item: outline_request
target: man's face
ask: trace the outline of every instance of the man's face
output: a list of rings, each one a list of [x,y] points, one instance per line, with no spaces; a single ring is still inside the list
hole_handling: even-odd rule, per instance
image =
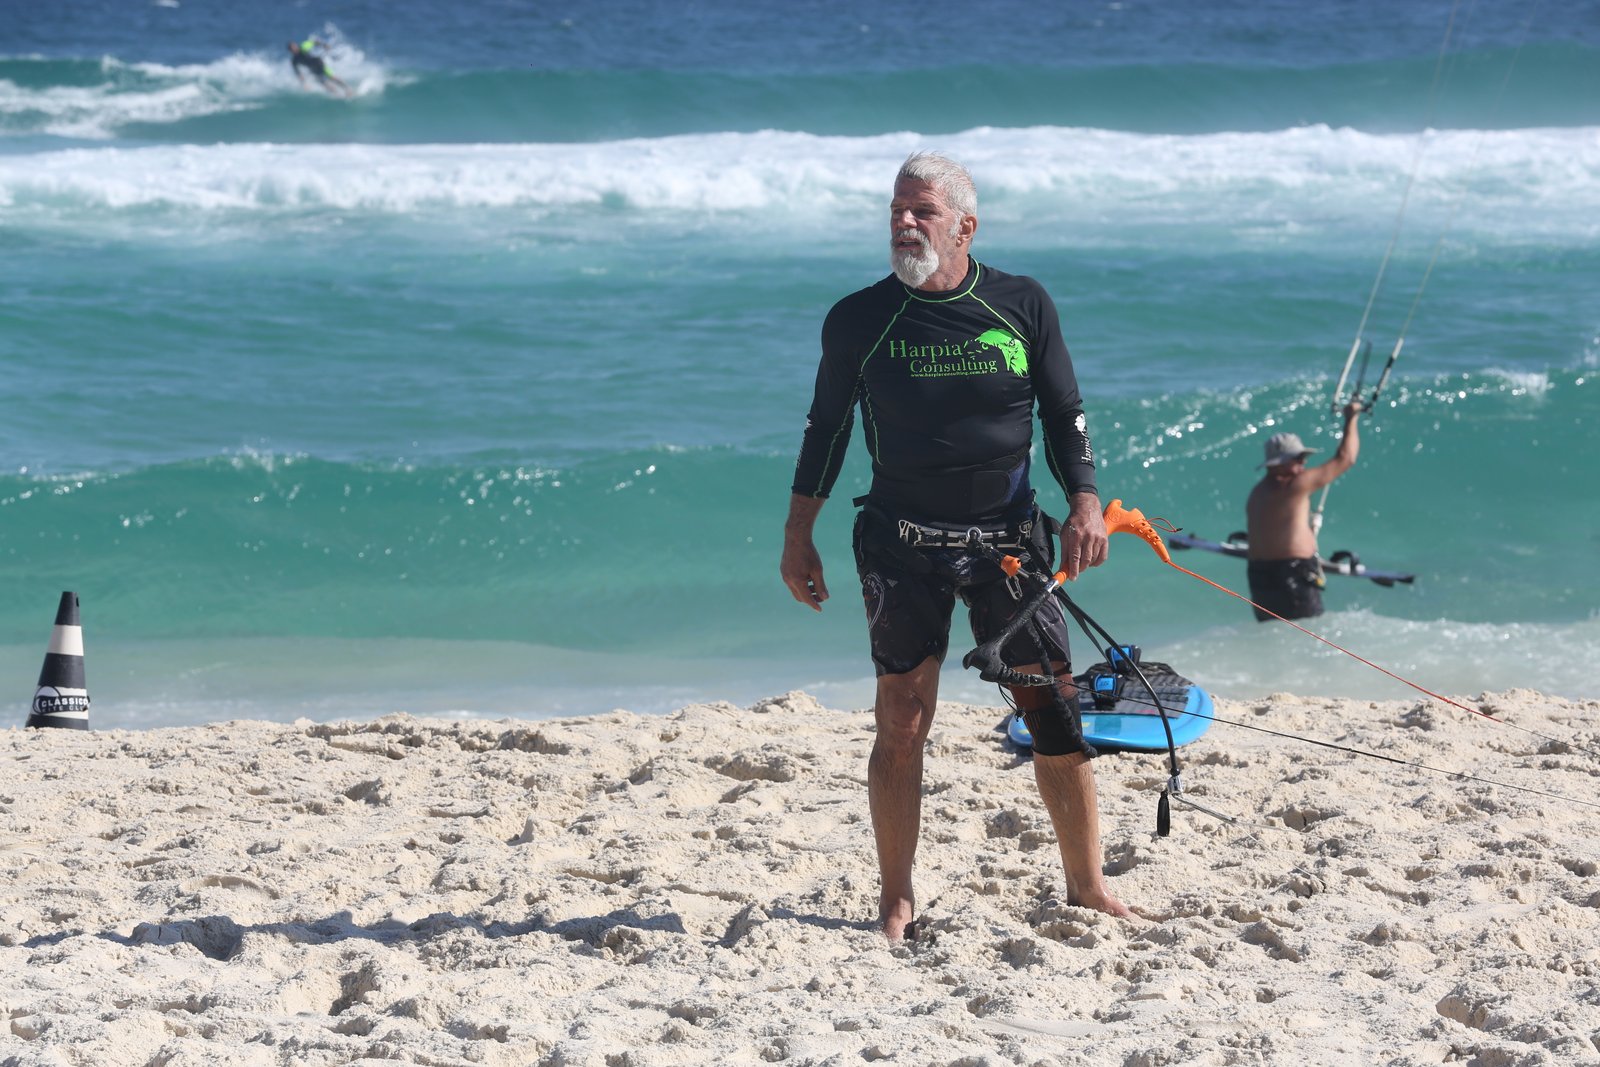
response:
[[[953,212],[931,184],[915,179],[902,179],[896,183],[890,209],[891,219],[891,265],[901,281],[914,287],[920,286],[944,264],[955,264],[964,255],[963,242],[971,231],[967,221]]]
[[[1267,468],[1268,475],[1278,482],[1289,482],[1305,470],[1306,455],[1302,455],[1283,463],[1271,465]]]

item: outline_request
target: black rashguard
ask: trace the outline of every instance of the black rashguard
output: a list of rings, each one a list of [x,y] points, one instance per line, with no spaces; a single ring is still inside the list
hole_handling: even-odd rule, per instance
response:
[[[873,468],[872,500],[898,515],[933,521],[987,524],[1011,518],[1029,499],[1028,471],[1035,401],[1043,428],[1044,454],[1051,471],[1067,494],[1095,490],[1095,469],[1077,382],[1053,302],[1036,280],[1004,273],[971,260],[962,285],[946,293],[909,289],[892,275],[839,301],[826,318],[822,333],[822,356],[791,490],[798,495],[827,498],[840,472],[858,404]]]

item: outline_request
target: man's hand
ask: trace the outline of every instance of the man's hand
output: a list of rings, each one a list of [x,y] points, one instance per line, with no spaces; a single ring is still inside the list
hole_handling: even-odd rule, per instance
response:
[[[1071,496],[1071,511],[1061,530],[1060,539],[1061,555],[1060,568],[1070,580],[1075,580],[1086,569],[1101,565],[1108,558],[1108,537],[1098,495],[1093,493],[1078,493]]]
[[[781,577],[793,596],[797,601],[818,611],[829,596],[823,576],[823,565],[815,547],[812,533],[816,519],[824,502],[821,498],[806,497],[796,494],[791,496],[790,511],[784,527],[784,544],[780,566]]]
[[[1343,414],[1347,421],[1352,420],[1364,410],[1363,404],[1358,400],[1353,399],[1344,407]]]
[[[783,581],[797,601],[820,612],[822,604],[829,596],[823,576],[823,566],[819,555],[810,536],[793,536],[786,534],[780,569]]]

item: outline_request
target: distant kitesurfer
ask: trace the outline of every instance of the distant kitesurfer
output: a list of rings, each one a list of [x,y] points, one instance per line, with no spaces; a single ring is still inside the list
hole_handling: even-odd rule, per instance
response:
[[[305,72],[310,71],[330,94],[341,93],[348,98],[353,92],[347,84],[332,74],[328,68],[324,56],[314,53],[320,49],[325,53],[327,46],[323,41],[313,36],[302,42],[289,41],[287,46],[291,56],[291,66],[303,88],[306,84]]]
[[[1248,527],[1248,577],[1252,600],[1286,619],[1310,618],[1324,613],[1321,594],[1325,581],[1318,559],[1317,542],[1310,515],[1310,496],[1330,484],[1355,465],[1360,446],[1357,421],[1363,405],[1354,400],[1344,408],[1345,422],[1343,436],[1333,457],[1318,466],[1307,468],[1304,460],[1317,449],[1306,448],[1297,433],[1276,433],[1266,443],[1265,474],[1250,492],[1246,507]],[[1274,617],[1258,609],[1254,610],[1257,621],[1269,621]]]
[[[818,611],[829,596],[813,535],[815,521],[838,476],[859,404],[872,458],[873,480],[855,524],[854,546],[877,678],[874,743],[868,766],[869,801],[881,875],[879,923],[891,941],[916,936],[912,871],[919,833],[924,748],[933,720],[955,598],[962,598],[979,642],[1001,632],[1030,592],[993,562],[962,547],[974,527],[991,545],[1049,573],[1058,529],[1063,569],[1070,579],[1106,561],[1107,539],[1081,397],[1054,305],[1038,282],[978,263],[968,255],[978,224],[975,186],[964,166],[937,154],[915,153],[896,175],[889,213],[892,275],[835,303],[822,328],[822,356],[796,468],[781,563],[782,578],[796,600]],[[1110,892],[1103,875],[1095,782],[1071,681],[1067,629],[1059,601],[1049,597],[1037,615],[1042,642],[1024,628],[1001,650],[1006,665],[1033,674],[1048,654],[1059,686],[1011,688],[1034,737],[1034,775],[1058,839],[1069,901],[1120,917],[1133,913]],[[1043,455],[1071,503],[1068,521],[1060,527],[1036,506],[1028,475],[1035,403],[1043,426]]]

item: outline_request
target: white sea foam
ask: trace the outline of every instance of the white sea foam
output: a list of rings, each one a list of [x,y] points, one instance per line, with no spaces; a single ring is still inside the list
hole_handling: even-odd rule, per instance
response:
[[[1527,687],[1575,699],[1591,699],[1600,693],[1600,617],[1566,623],[1472,623],[1394,619],[1363,611],[1341,611],[1306,621],[1306,626],[1422,687],[1453,698],[1513,687]],[[1232,699],[1257,699],[1279,692],[1376,700],[1429,699],[1425,693],[1282,624],[1263,625],[1250,620],[1245,609],[1245,621],[1166,642],[1145,651],[1149,658],[1173,663],[1216,695]],[[940,696],[945,700],[981,703],[994,700],[994,686],[950,663],[941,675]],[[825,683],[806,681],[807,690],[825,691],[841,706],[870,706],[873,682],[866,678]]]
[[[99,85],[26,88],[0,78],[0,130],[96,140],[110,139],[134,124],[165,125],[208,115],[256,109],[275,96],[302,92],[284,51],[239,52],[204,64],[127,63],[108,56],[99,63],[104,80]],[[329,27],[317,34],[330,45],[329,64],[360,95],[373,95],[398,80],[381,63],[375,62]]]
[[[719,699],[750,704],[781,678],[842,708],[871,707],[875,682],[856,658],[801,667],[758,660],[711,660],[639,653],[623,672],[604,654],[510,642],[359,639],[219,638],[157,642],[96,642],[99,674],[120,679],[116,701],[96,710],[98,728],[180,725],[233,718],[349,717],[354,709],[402,707],[419,714],[515,715],[526,718],[589,713],[614,707],[665,713],[690,702]],[[1597,697],[1599,618],[1565,624],[1411,622],[1346,611],[1311,620],[1313,627],[1421,685],[1453,698],[1523,686],[1578,700]],[[1220,698],[1250,701],[1278,692],[1361,699],[1426,701],[1428,696],[1283,626],[1246,622],[1145,650],[1148,657],[1171,663]],[[951,662],[940,677],[941,700],[987,704],[997,701],[995,687]],[[0,664],[17,677],[38,665],[36,645],[0,645]],[[228,664],[227,672],[196,671],[196,664]],[[1505,728],[1471,721],[1488,737]],[[352,676],[349,663],[362,662],[368,668]],[[1337,737],[1337,722],[1316,736]]]
[[[1511,395],[1540,399],[1546,396],[1553,386],[1548,372],[1535,372],[1498,368],[1488,368],[1484,373],[1502,380]]]
[[[1422,687],[1455,696],[1520,685],[1574,698],[1595,696],[1600,668],[1600,621],[1595,618],[1567,623],[1487,622],[1394,619],[1365,611],[1339,611],[1306,622],[1306,627]],[[1374,699],[1424,698],[1424,694],[1340,651],[1321,644],[1288,626],[1247,621],[1184,638],[1161,651],[1175,663],[1204,664],[1206,683],[1218,693],[1236,699],[1258,698],[1277,691]]]
[[[110,138],[117,129],[136,123],[170,123],[198,116],[245,109],[256,105],[206,81],[173,79],[153,82],[138,88],[120,88],[109,85],[86,87],[59,86],[42,89],[26,89],[0,78],[0,127],[86,139]]]
[[[909,133],[850,139],[778,132],[704,134],[586,144],[306,145],[245,144],[80,148],[0,158],[0,204],[54,216],[84,215],[86,221],[129,209],[280,214],[308,209],[389,215],[456,209],[602,210],[612,217],[636,214],[676,226],[688,213],[696,225],[760,226],[774,216],[849,223],[880,207],[887,178],[909,150],[931,144],[968,162],[979,184],[986,217],[1057,244],[1064,224],[1082,240],[1146,229],[1179,229],[1237,243],[1308,241],[1344,229],[1387,232],[1419,153],[1419,138],[1309,126],[1271,133],[1158,136],[1063,128],[983,129],[932,139]],[[1438,132],[1424,137],[1407,219],[1429,243],[1446,230],[1465,241],[1589,243],[1600,237],[1600,128]],[[150,108],[226,106],[192,82],[145,100]],[[245,56],[228,76],[237,89],[276,77]]]
[[[202,64],[168,66],[154,63],[133,63],[129,67],[153,78],[217,85],[233,96],[261,97],[299,89],[285,48],[263,52],[237,53],[222,59]],[[355,89],[358,95],[379,92],[389,84],[402,82],[383,64],[369,57],[360,47],[346,39],[334,25],[328,23],[314,35],[328,47],[325,54],[330,69]]]

